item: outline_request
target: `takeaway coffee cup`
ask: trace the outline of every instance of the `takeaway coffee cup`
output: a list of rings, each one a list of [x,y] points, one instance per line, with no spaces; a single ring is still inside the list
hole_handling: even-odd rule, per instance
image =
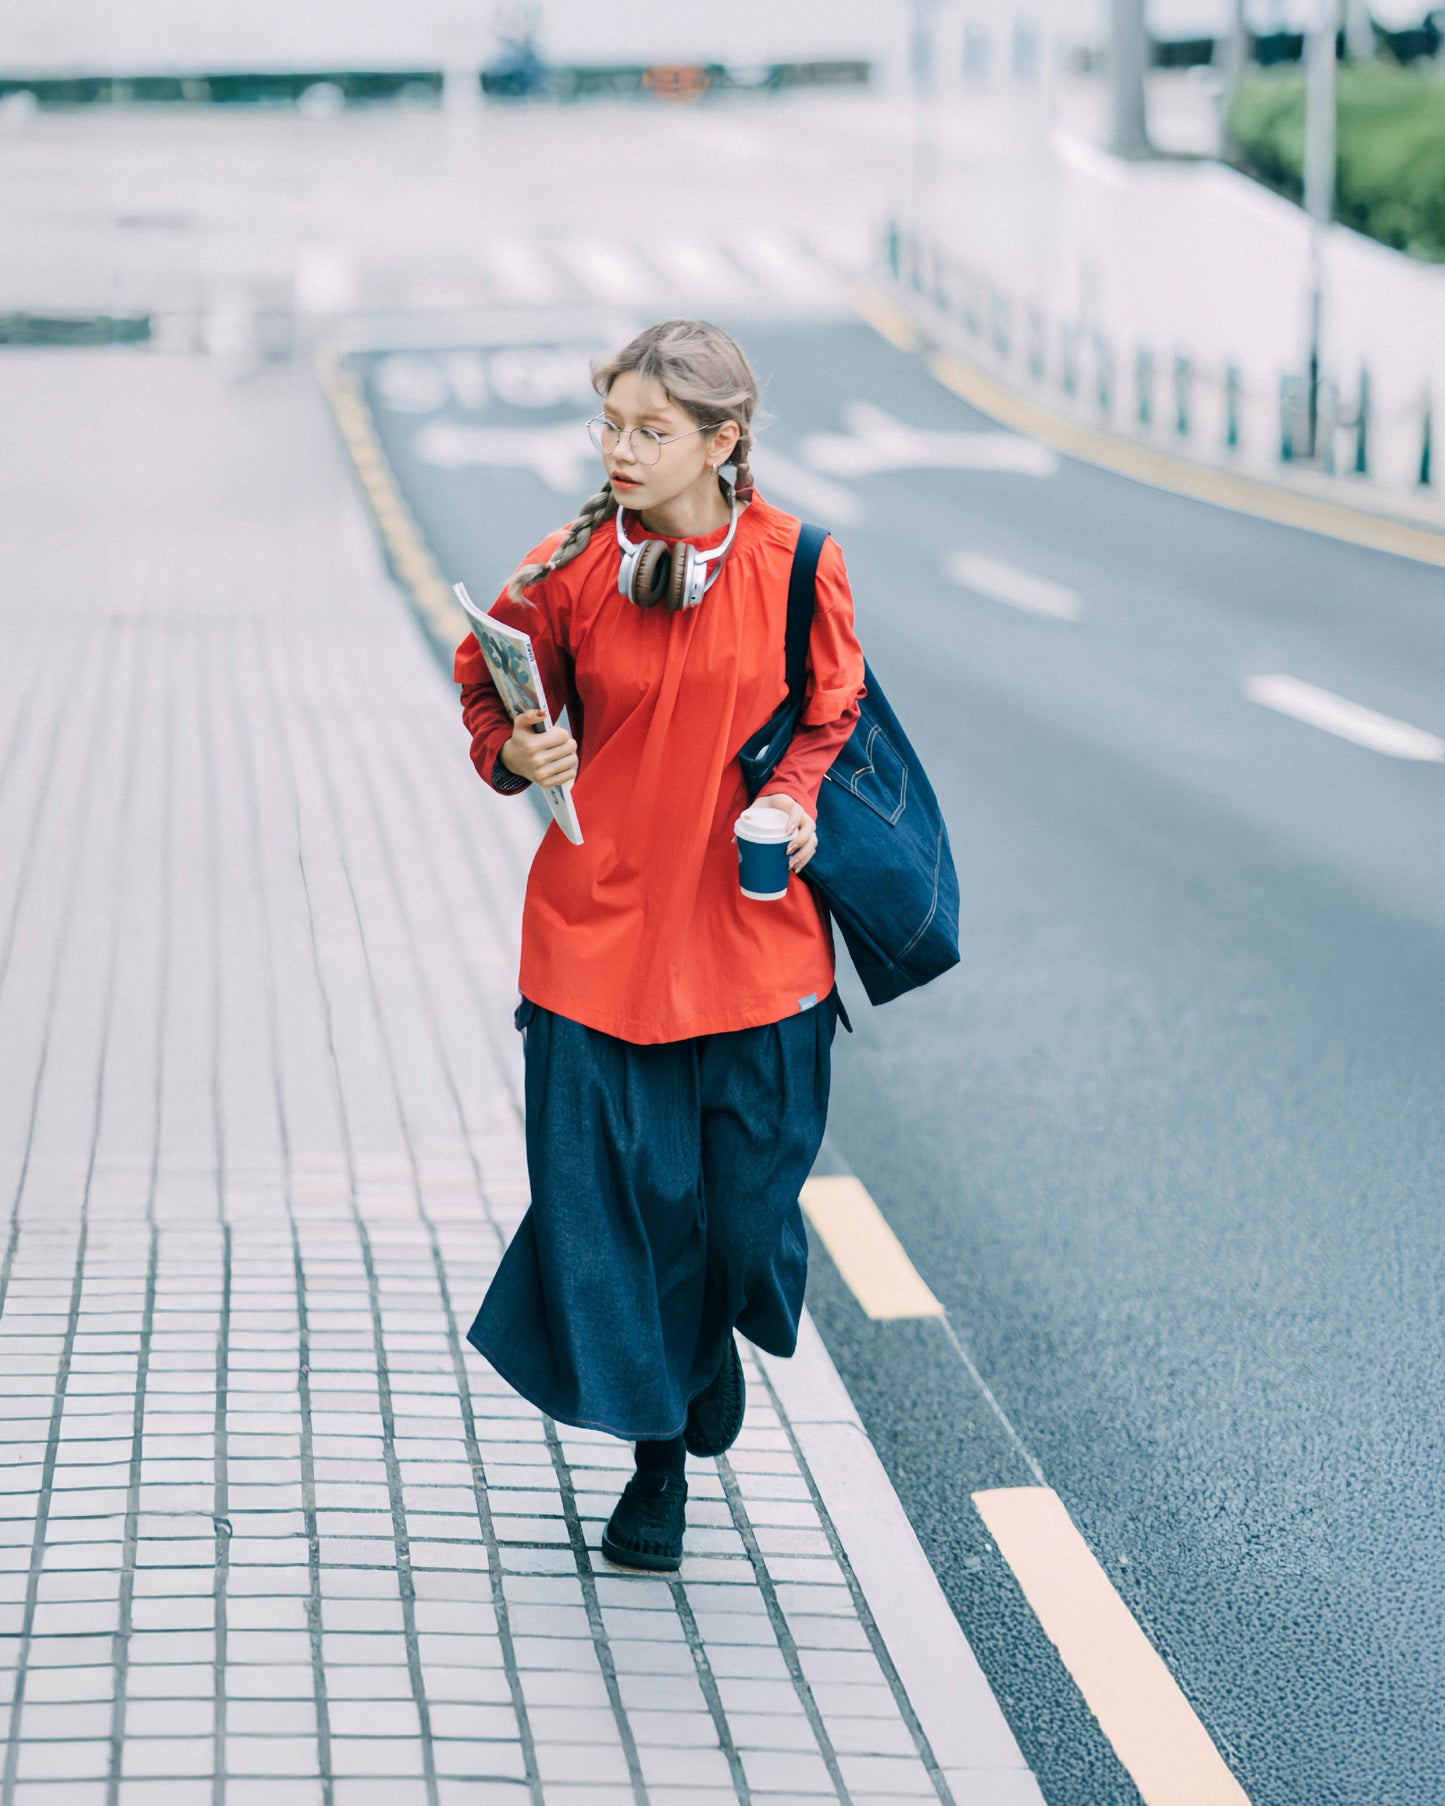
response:
[[[735,829],[739,858],[740,887],[744,896],[756,900],[780,900],[786,895],[789,878],[788,843],[792,831],[788,816],[784,811],[765,805],[753,805],[737,818]]]

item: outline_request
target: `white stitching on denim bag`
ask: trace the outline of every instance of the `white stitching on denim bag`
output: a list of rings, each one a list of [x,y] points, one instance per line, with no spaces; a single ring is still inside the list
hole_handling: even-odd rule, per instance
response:
[[[941,824],[936,847],[935,864],[932,899],[927,913],[915,934],[897,956],[896,963],[901,964],[930,925],[936,912],[940,886],[941,860],[945,830]]]
[[[882,723],[875,723],[868,733],[865,755],[870,762],[860,767],[846,780],[835,777],[831,766],[824,774],[825,779],[839,784],[876,813],[890,826],[896,826],[907,807],[908,767],[906,762],[900,758],[899,763],[901,776],[898,808],[891,814],[886,814],[862,795],[859,785],[863,777],[874,771],[871,755],[874,739],[882,733]]]

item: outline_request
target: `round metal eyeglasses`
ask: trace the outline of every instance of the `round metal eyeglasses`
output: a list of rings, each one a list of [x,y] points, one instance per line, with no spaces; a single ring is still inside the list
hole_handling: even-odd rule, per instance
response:
[[[607,455],[613,454],[625,438],[630,440],[633,458],[642,465],[649,466],[658,463],[662,447],[688,437],[715,430],[724,423],[718,422],[705,424],[680,434],[664,437],[647,427],[623,429],[604,416],[597,416],[587,423],[589,438],[596,449]]]

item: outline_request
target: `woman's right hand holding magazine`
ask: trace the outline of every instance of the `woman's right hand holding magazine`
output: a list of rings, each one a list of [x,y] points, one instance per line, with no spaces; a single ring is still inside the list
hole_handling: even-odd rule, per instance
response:
[[[560,785],[576,776],[578,768],[578,746],[565,727],[557,726],[543,732],[534,731],[544,721],[541,710],[529,710],[514,718],[512,736],[502,746],[501,759],[507,770],[544,788]]]

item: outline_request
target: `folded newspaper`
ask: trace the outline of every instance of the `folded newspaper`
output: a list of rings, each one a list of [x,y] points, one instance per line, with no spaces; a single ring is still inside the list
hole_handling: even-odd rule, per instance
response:
[[[501,623],[477,608],[461,582],[452,588],[468,618],[500,698],[512,718],[530,710],[541,710],[544,725],[536,731],[547,731],[553,724],[531,641],[526,633]],[[565,836],[574,844],[582,844],[583,836],[571,796],[572,780],[559,785],[541,788],[552,814]]]

